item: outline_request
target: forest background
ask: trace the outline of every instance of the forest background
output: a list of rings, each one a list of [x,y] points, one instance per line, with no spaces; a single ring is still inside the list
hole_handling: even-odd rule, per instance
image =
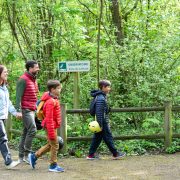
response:
[[[73,73],[60,73],[58,70],[58,62],[67,61],[89,60],[91,65],[90,71],[80,73],[78,82],[80,91],[78,105],[78,109],[89,108],[90,98],[90,90],[97,88],[97,81],[100,79],[109,79],[112,83],[112,91],[108,98],[110,106],[114,108],[131,107],[142,107],[163,106],[164,101],[170,100],[173,105],[180,105],[180,60],[179,56],[180,52],[180,25],[179,20],[180,5],[178,0],[79,0],[62,0],[58,1],[54,0],[20,0],[16,1],[10,0],[0,0],[0,63],[6,65],[9,70],[9,90],[12,101],[15,102],[15,88],[17,79],[24,71],[24,63],[29,59],[34,59],[39,62],[41,70],[38,76],[38,82],[40,89],[40,96],[46,89],[46,83],[48,79],[59,79],[63,86],[61,96],[61,102],[67,104],[68,109],[74,109],[73,97],[74,77]],[[122,113],[110,114],[111,124],[113,135],[125,135],[142,134],[163,133],[163,113]],[[116,141],[116,146],[130,154],[141,154],[154,151],[163,151],[163,141],[127,140],[129,141]],[[68,136],[75,136],[92,135],[88,130],[87,124],[91,120],[90,116],[78,116],[78,119],[72,115],[68,115]],[[72,142],[68,144],[69,150],[79,157],[86,153],[90,142]],[[180,113],[173,113],[173,133],[180,133]],[[175,152],[180,150],[180,139],[174,139],[172,146],[166,152]],[[20,121],[14,119],[13,127],[20,130],[22,125]],[[42,142],[36,139],[34,143],[35,147],[40,146]],[[107,148],[102,144],[100,151],[107,153]],[[14,137],[14,144],[18,143],[20,137]],[[37,132],[42,134],[45,132]]]

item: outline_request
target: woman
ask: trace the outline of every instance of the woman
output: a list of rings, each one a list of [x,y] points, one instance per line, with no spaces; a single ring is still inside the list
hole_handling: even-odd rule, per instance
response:
[[[9,93],[6,84],[7,84],[7,80],[8,72],[6,67],[2,65],[0,65],[0,150],[2,155],[5,162],[5,167],[6,165],[7,169],[11,169],[18,165],[20,163],[17,161],[13,161],[8,147],[8,141],[6,132],[4,124],[4,122],[8,117],[8,112],[10,112],[10,113],[18,118],[22,118],[22,114],[17,112],[13,105],[12,104],[9,98]]]

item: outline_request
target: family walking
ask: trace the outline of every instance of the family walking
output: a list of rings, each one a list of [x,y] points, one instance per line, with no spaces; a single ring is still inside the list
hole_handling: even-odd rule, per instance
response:
[[[33,138],[35,137],[37,129],[35,119],[36,112],[37,106],[36,104],[38,99],[38,85],[36,79],[38,73],[40,69],[38,64],[35,60],[31,60],[26,62],[25,66],[27,71],[18,79],[16,89],[16,104],[15,108],[9,98],[8,84],[7,82],[8,74],[8,70],[4,65],[0,65],[0,150],[4,160],[4,163],[7,169],[13,169],[18,165],[24,162],[30,164],[34,170],[36,164],[39,157],[50,151],[49,164],[48,170],[51,172],[64,172],[64,168],[60,167],[57,163],[58,161],[57,155],[59,148],[58,138],[57,134],[57,130],[61,125],[61,112],[60,103],[58,99],[61,91],[62,86],[58,80],[49,80],[47,83],[47,92],[44,92],[43,96],[41,97],[40,101],[44,103],[42,109],[44,118],[41,124],[46,133],[47,137],[47,144],[42,147],[34,153],[32,151],[32,146]],[[111,152],[114,159],[119,159],[125,156],[125,153],[118,151],[115,146],[109,124],[109,117],[108,119],[109,110],[107,100],[107,95],[111,89],[111,85],[110,81],[106,80],[99,81],[99,89],[91,91],[91,96],[96,97],[95,115],[98,123],[101,129],[101,132],[94,133],[89,151],[89,155],[87,157],[88,160],[92,160],[98,158],[95,153],[100,144],[103,139],[104,141]],[[22,120],[23,127],[23,131],[21,137],[19,145],[19,159],[16,161],[12,160],[11,154],[8,147],[8,140],[5,128],[5,122],[8,117],[8,113],[10,113],[16,117]]]

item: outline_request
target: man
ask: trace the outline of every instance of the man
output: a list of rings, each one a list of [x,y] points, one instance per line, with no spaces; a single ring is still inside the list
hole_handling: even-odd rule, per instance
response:
[[[37,132],[35,121],[35,116],[36,104],[37,100],[38,86],[36,81],[36,77],[39,71],[39,66],[37,62],[33,60],[29,60],[31,61],[27,61],[25,66],[27,71],[20,77],[17,83],[16,92],[16,107],[18,111],[22,111],[23,127],[23,131],[20,142],[19,147],[19,161],[22,162],[24,161],[28,163],[28,153],[31,152],[32,141]]]
[[[109,124],[109,120],[108,116],[109,110],[107,102],[107,98],[106,95],[110,92],[111,88],[111,84],[110,81],[106,80],[102,80],[100,81],[99,82],[99,89],[101,90],[95,90],[91,91],[91,96],[96,97],[95,114],[97,121],[99,124],[102,130],[102,131],[99,132],[94,134],[89,151],[89,155],[87,157],[88,160],[92,160],[97,158],[99,157],[95,156],[95,153],[100,144],[102,140],[102,138],[111,152],[113,156],[113,159],[119,159],[125,156],[126,154],[122,152],[118,152],[116,148],[115,147],[112,135]]]

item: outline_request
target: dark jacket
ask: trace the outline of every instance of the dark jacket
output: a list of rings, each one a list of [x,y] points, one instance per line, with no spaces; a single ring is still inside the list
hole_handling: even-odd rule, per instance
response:
[[[100,126],[101,126],[102,128],[104,123],[108,123],[109,119],[108,121],[108,109],[109,109],[108,107],[106,95],[103,91],[99,90],[93,90],[92,92],[91,90],[91,95],[92,97],[96,97],[97,95],[95,109],[96,118]]]

